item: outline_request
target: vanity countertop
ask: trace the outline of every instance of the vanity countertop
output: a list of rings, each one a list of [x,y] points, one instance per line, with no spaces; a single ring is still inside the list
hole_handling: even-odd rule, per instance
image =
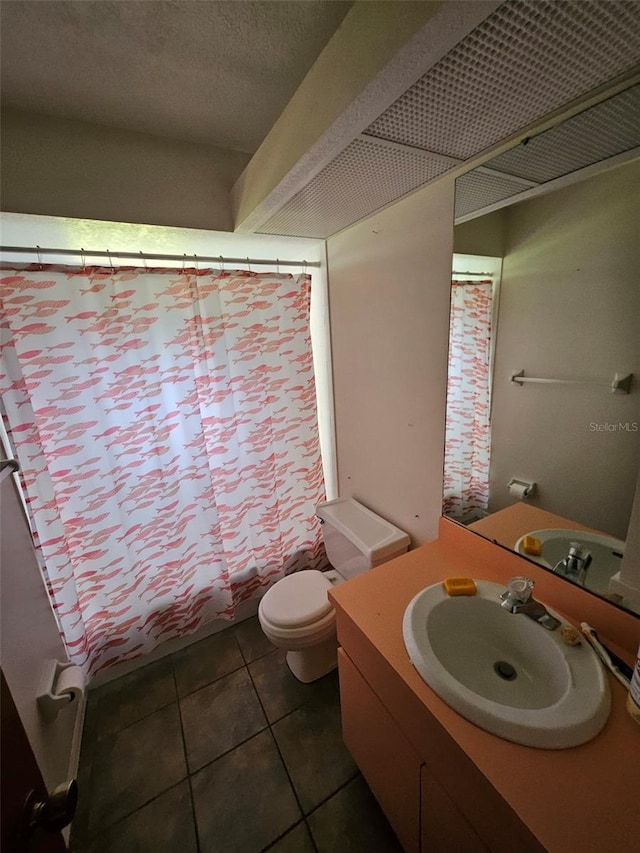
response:
[[[402,693],[414,707],[426,709],[424,728],[442,733],[429,743],[452,740],[545,849],[554,853],[597,853],[638,849],[638,816],[640,784],[640,729],[625,709],[626,691],[611,675],[612,711],[604,730],[593,740],[582,746],[563,750],[541,750],[508,742],[471,724],[443,702],[420,677],[409,660],[402,637],[402,620],[407,604],[423,588],[451,576],[464,576],[504,583],[510,576],[527,573],[536,583],[535,596],[563,614],[575,624],[587,620],[619,654],[631,663],[640,635],[640,619],[618,609],[447,520],[440,519],[440,538],[331,590],[330,594],[338,613],[338,638],[348,651],[349,637],[356,638],[364,657],[369,653],[369,675],[375,675],[374,651],[384,659],[379,669],[392,674],[396,685],[394,703]],[[426,762],[431,759],[415,738],[420,739],[420,726],[414,727],[414,744]],[[456,785],[455,776],[451,774],[450,786]],[[429,713],[439,726],[435,731]]]

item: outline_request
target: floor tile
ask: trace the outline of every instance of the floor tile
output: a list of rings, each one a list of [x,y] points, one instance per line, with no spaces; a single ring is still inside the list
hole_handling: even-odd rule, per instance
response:
[[[304,684],[295,678],[286,663],[286,651],[278,649],[251,663],[248,668],[268,720],[272,723],[314,698],[332,685],[337,691],[337,679],[333,673],[320,680],[308,684]]]
[[[246,663],[253,661],[274,650],[275,648],[265,635],[256,616],[241,623],[235,628],[235,634],[243,656]]]
[[[274,724],[273,731],[304,813],[307,814],[333,793],[356,773],[356,766],[342,740],[339,699],[334,690],[325,689],[314,701],[302,706]]]
[[[197,845],[189,785],[186,780],[162,794],[143,807],[95,838],[86,850],[90,853],[178,853],[197,853]]]
[[[316,849],[311,838],[309,831],[305,823],[301,822],[291,830],[278,841],[268,848],[269,853],[316,853]]]
[[[308,822],[318,853],[389,853],[402,853],[402,849],[397,839],[378,804],[362,777],[358,776],[344,787],[308,817]]]
[[[99,738],[120,729],[175,701],[177,697],[175,687],[172,663],[169,658],[164,658],[106,684],[95,691],[99,696],[98,720]]]
[[[201,853],[255,853],[266,847],[301,819],[301,814],[270,731],[264,731],[207,766],[192,777],[193,794]]]
[[[266,727],[267,723],[246,667],[210,684],[180,700],[183,727],[189,770],[193,772]]]
[[[91,799],[89,829],[92,834],[98,829],[102,829],[136,810],[142,805],[185,778],[187,772],[177,703],[174,703],[115,733],[100,740],[96,748],[92,770]]]
[[[171,657],[174,668],[178,693],[182,697],[243,666],[244,660],[232,629],[228,629],[223,632],[215,634],[189,646],[184,650],[174,653]]]

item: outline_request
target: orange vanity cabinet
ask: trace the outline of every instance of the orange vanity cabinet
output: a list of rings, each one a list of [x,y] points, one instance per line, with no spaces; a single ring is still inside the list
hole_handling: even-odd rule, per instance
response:
[[[346,743],[407,853],[542,853],[602,853],[609,850],[636,850],[638,829],[631,816],[637,814],[640,785],[640,731],[625,709],[626,690],[610,677],[612,705],[610,718],[601,733],[585,745],[563,750],[534,749],[499,738],[466,721],[432,691],[412,666],[402,636],[402,619],[408,603],[420,590],[447,577],[475,576],[502,583],[521,572],[523,563],[540,593],[540,599],[561,612],[574,613],[573,622],[583,619],[598,627],[620,655],[631,657],[637,647],[639,620],[465,530],[442,519],[440,538],[331,589],[329,595],[336,611],[343,732]]]
[[[344,651],[340,648],[338,653],[343,733],[345,742],[397,835],[406,853],[452,853],[486,853],[487,849],[427,768],[425,764],[386,708]]]
[[[420,849],[420,791],[421,759],[389,713],[343,650],[339,649],[338,654],[343,737],[348,748],[397,835],[406,853],[417,853]]]

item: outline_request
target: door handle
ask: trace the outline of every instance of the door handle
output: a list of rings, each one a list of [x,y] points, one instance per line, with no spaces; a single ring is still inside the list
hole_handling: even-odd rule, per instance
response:
[[[78,798],[78,787],[76,779],[63,783],[51,792],[47,793],[44,797],[34,789],[27,795],[20,819],[19,837],[23,840],[29,839],[38,828],[50,832],[56,832],[67,826],[72,820],[75,814]]]

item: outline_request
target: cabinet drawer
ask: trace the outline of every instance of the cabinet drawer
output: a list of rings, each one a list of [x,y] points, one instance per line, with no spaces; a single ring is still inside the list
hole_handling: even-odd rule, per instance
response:
[[[338,655],[343,736],[346,744],[398,837],[406,853],[417,853],[420,849],[420,758],[371,688],[343,650],[339,648]]]

